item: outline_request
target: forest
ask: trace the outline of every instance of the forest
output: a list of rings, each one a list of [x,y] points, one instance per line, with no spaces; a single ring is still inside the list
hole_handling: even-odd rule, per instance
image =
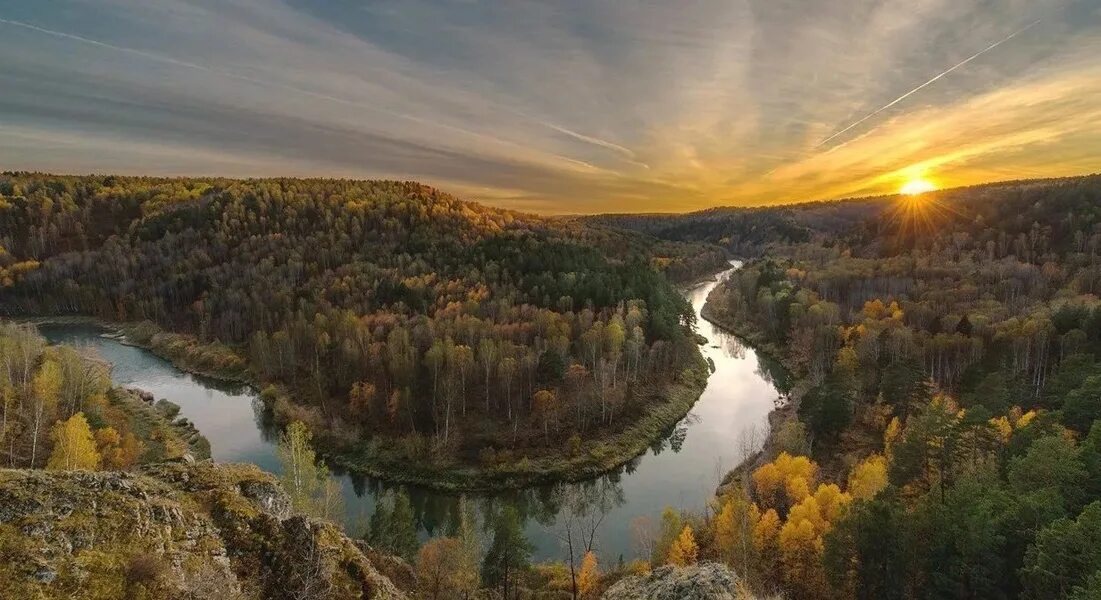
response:
[[[57,176],[8,172],[0,177],[0,313],[7,315],[88,315],[127,325],[133,340],[203,372],[241,376],[259,385],[277,423],[305,422],[327,452],[373,472],[406,470],[411,461],[428,471],[461,468],[515,474],[607,469],[644,448],[659,426],[671,426],[689,407],[704,372],[691,329],[695,315],[673,284],[709,275],[725,264],[726,253],[715,245],[661,240],[576,219],[546,218],[464,202],[423,185],[406,182],[289,179],[243,180]]]
[[[765,588],[777,585],[791,598],[1101,598],[1101,344],[1101,175],[1060,180],[1012,182],[896,198],[834,235],[817,231],[803,240],[776,240],[714,292],[704,314],[780,357],[801,379],[788,418],[776,423],[764,455],[727,479],[712,515],[695,515],[697,537],[709,540],[711,551]]]
[[[705,376],[690,329],[693,315],[673,285],[712,273],[731,255],[750,259],[712,292],[703,315],[781,361],[797,379],[761,453],[726,476],[705,511],[668,509],[637,522],[638,560],[600,563],[594,545],[605,498],[551,498],[564,513],[564,562],[533,564],[520,516],[513,508],[480,515],[463,499],[426,540],[418,539],[412,499],[404,492],[386,493],[364,529],[372,548],[407,560],[418,598],[464,598],[491,590],[500,597],[595,598],[624,577],[666,566],[719,562],[739,575],[744,596],[775,594],[792,599],[1048,598],[1093,599],[1101,592],[1101,176],[1003,183],[922,194],[759,209],[718,209],[685,215],[619,215],[551,219],[479,207],[415,184],[393,182],[176,180],[7,174],[0,181],[2,308],[6,315],[83,314],[123,323],[133,340],[199,370],[237,374],[260,383],[273,417],[286,426],[278,444],[285,486],[297,510],[332,520],[341,502],[317,449],[350,448],[377,461],[443,461],[451,453],[486,470],[543,469],[546,455],[601,457],[613,435]],[[0,330],[1,460],[13,467],[124,469],[182,452],[171,431],[150,431],[133,418],[100,362],[71,348],[47,346],[27,325],[4,324]]]

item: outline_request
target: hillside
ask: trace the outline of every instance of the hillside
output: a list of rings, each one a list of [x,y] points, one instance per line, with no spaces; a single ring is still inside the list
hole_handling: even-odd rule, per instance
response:
[[[770,248],[770,254],[750,263],[714,291],[704,314],[780,356],[801,380],[788,411],[776,422],[766,452],[752,468],[732,474],[722,488],[720,516],[708,528],[728,550],[731,564],[751,564],[748,580],[783,583],[786,592],[800,598],[875,597],[1096,598],[1101,580],[1101,558],[1091,541],[1101,535],[1101,461],[1101,183],[1099,176],[978,186],[900,198],[836,235]],[[742,522],[773,532],[740,547]]]
[[[333,180],[250,180],[71,177],[11,173],[0,176],[0,312],[8,315],[89,314],[108,321],[150,323],[127,329],[132,339],[199,371],[245,377],[265,388],[264,396],[277,422],[305,421],[330,452],[367,471],[396,474],[413,463],[425,468],[424,481],[433,484],[434,472],[479,468],[514,474],[606,469],[630,457],[646,440],[619,441],[621,432],[659,431],[688,411],[683,392],[670,410],[670,386],[697,386],[700,357],[687,330],[694,315],[670,280],[691,280],[722,266],[725,256],[716,246],[670,242],[568,219],[553,219],[473,205],[416,183]]]
[[[243,599],[342,598],[400,599],[405,597],[366,555],[367,548],[347,538],[337,527],[293,513],[289,498],[272,476],[251,465],[205,465],[149,465],[136,472],[0,470],[0,579],[4,586],[4,597],[19,598]]]
[[[812,202],[797,204],[763,207],[721,207],[683,214],[606,214],[585,218],[588,222],[647,234],[663,240],[672,241],[714,244],[724,248],[736,256],[758,256],[772,246],[820,240],[846,231],[856,224],[883,211],[889,205],[886,197],[876,197]]]

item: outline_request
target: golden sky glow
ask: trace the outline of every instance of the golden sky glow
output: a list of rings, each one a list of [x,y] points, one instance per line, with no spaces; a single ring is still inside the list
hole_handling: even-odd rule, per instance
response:
[[[933,191],[937,189],[934,183],[922,178],[906,181],[899,190],[899,193],[905,195],[918,195]]]
[[[722,205],[754,205],[897,192],[910,181],[926,179],[941,188],[998,180],[1079,174],[1101,170],[1101,8],[1097,0],[853,0],[839,3],[804,0],[701,0],[697,2],[452,2],[413,0],[361,3],[312,0],[107,0],[0,4],[0,168],[78,173],[257,176],[314,176],[417,179],[481,202],[540,212],[683,211]]]

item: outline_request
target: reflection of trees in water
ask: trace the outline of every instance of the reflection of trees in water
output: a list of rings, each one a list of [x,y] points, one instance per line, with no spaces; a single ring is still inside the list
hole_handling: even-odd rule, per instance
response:
[[[430,537],[455,534],[461,520],[461,501],[464,497],[475,506],[483,530],[488,532],[507,506],[516,511],[523,525],[534,523],[549,529],[558,523],[564,514],[603,514],[626,502],[618,471],[591,481],[543,486],[491,493],[448,493],[422,487],[394,484],[352,473],[346,473],[356,497],[370,499],[372,505],[388,493],[406,493],[410,499],[417,529]],[[366,503],[359,503],[359,514],[352,514],[349,521],[365,523],[369,516]],[[349,524],[352,534],[358,531]],[[335,471],[333,475],[346,476]]]
[[[700,417],[694,413],[690,413],[654,441],[650,446],[650,450],[654,456],[660,455],[668,446],[675,453],[680,451],[687,436],[688,428],[700,421]],[[638,467],[636,463],[628,473],[633,472],[633,467]]]
[[[669,444],[674,453],[679,453],[687,436],[688,431],[686,426],[677,425],[669,438]]]
[[[746,355],[747,347],[735,336],[722,331],[714,327],[714,336],[718,346],[729,356],[736,359],[744,359]]]
[[[257,428],[263,441],[272,444],[277,444],[279,440],[280,431],[278,426],[275,422],[273,413],[261,399],[255,395],[251,399],[251,404],[254,415],[254,421]]]
[[[792,377],[787,370],[780,362],[769,357],[757,354],[758,363],[755,373],[779,391],[782,396],[791,390],[793,383]]]

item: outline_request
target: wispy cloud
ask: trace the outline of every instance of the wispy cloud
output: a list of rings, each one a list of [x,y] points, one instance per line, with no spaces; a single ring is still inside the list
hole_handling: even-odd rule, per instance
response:
[[[700,0],[688,3],[590,2],[586,1],[489,3],[410,0],[361,3],[308,0],[60,0],[48,3],[0,2],[0,168],[141,173],[245,175],[312,175],[417,178],[486,202],[548,212],[685,210],[716,204],[777,202],[892,190],[901,178],[920,172],[946,184],[1086,171],[1101,153],[1101,92],[1095,56],[1101,55],[1101,9],[1091,0],[855,0],[838,4],[797,0]]]

